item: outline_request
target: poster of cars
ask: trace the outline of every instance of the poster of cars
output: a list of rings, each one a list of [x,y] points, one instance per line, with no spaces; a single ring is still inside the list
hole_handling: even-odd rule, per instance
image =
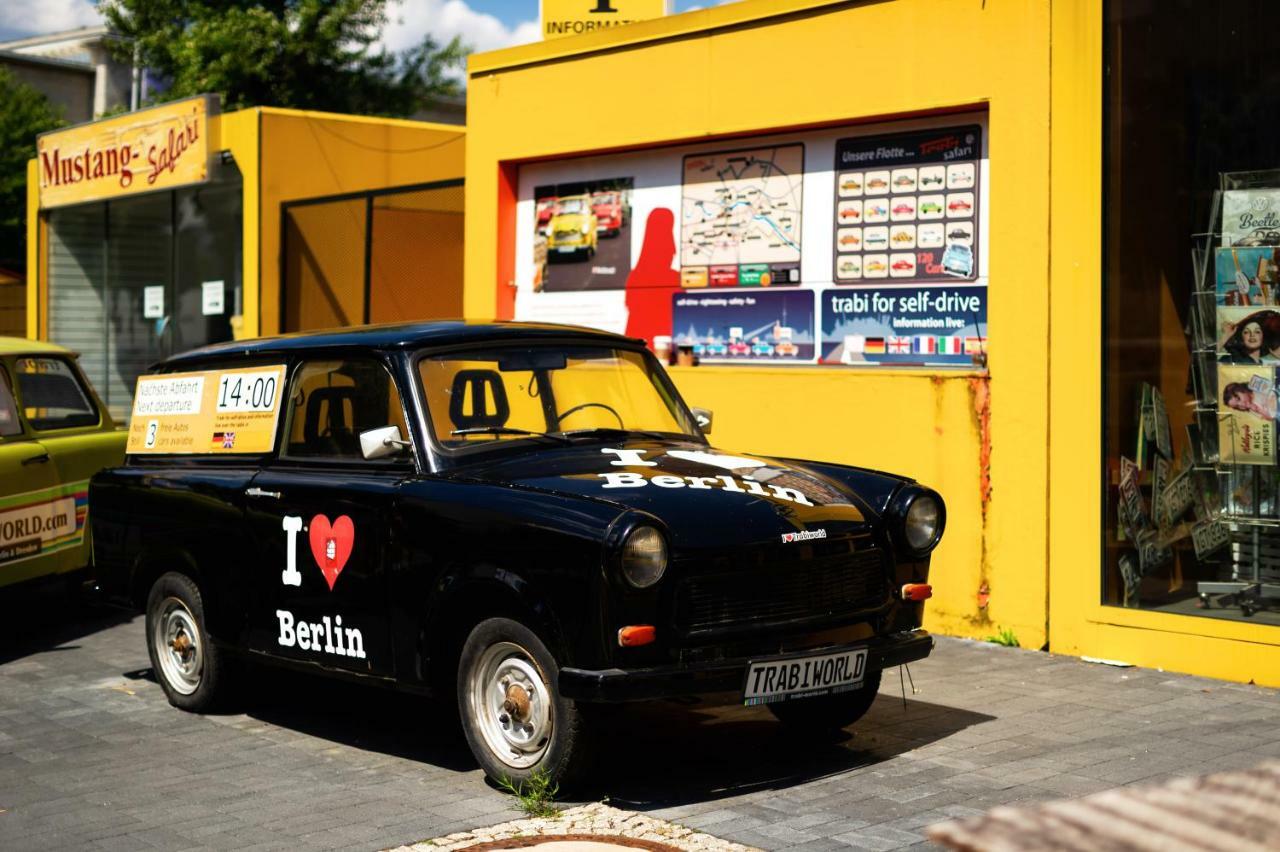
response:
[[[631,268],[630,242],[632,178],[616,178],[537,187],[534,194],[536,207],[534,247],[535,256],[542,259],[535,276],[535,288],[547,291],[615,290],[624,288]]]
[[[805,361],[850,367],[893,364],[973,368],[986,354],[987,218],[990,173],[986,114],[975,112],[964,116],[922,117],[850,127],[821,128],[538,161],[520,165],[515,195],[513,268],[501,275],[515,286],[514,319],[587,325],[678,348],[683,340],[703,362]],[[724,321],[721,331],[689,330],[689,310],[745,310],[746,302],[703,302],[702,298],[803,290],[810,340],[801,340],[802,323],[791,321],[792,301],[766,297],[750,305],[785,305],[789,314],[775,338],[751,340],[752,320]],[[896,305],[891,311],[853,300],[831,308],[826,289],[873,294]],[[616,193],[621,209],[619,222],[597,201]],[[928,299],[932,306],[916,315],[900,312]],[[953,301],[932,302],[942,292]]]
[[[673,305],[674,343],[678,346],[689,346],[697,357],[706,362],[734,363],[757,362],[790,363],[813,363],[815,354],[813,290],[770,290],[710,291],[685,292],[675,296]]]
[[[681,219],[682,285],[687,288],[785,285],[800,284],[804,151],[802,143],[763,148],[699,153],[683,157]]]
[[[1277,369],[1272,366],[1219,365],[1218,390],[1219,449],[1221,462],[1227,464],[1275,465],[1276,453],[1277,390]]]
[[[987,304],[985,287],[913,287],[909,288],[832,288],[819,292],[821,322],[820,361],[825,364],[923,366],[973,366],[982,362],[987,350],[986,325]]]
[[[977,277],[979,166],[981,158],[981,128],[975,124],[904,133],[838,139],[835,148],[835,215],[834,266],[836,283],[876,283],[880,280],[929,281],[956,279],[971,281]]]
[[[1222,246],[1237,246],[1280,245],[1280,189],[1250,189],[1246,190],[1227,190],[1223,194]]]

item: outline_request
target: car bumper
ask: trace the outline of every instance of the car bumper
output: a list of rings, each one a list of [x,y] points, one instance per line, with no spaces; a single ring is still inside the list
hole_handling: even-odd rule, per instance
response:
[[[576,701],[609,703],[728,693],[741,695],[750,659],[741,658],[696,665],[676,665],[634,669],[590,670],[566,667],[560,670],[559,688],[562,695]],[[867,671],[873,672],[923,659],[933,650],[933,637],[923,629],[876,638],[843,646],[808,650],[799,656],[865,646],[869,649]]]

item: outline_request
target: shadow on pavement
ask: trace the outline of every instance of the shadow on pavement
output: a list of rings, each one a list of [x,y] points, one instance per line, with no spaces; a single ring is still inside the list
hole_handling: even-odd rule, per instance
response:
[[[231,710],[276,726],[350,747],[428,764],[454,771],[470,771],[478,768],[466,744],[456,716],[445,703],[374,686],[352,683],[257,665],[246,672],[244,696]]]
[[[779,724],[765,708],[726,707],[693,709],[670,704],[631,707],[611,718],[605,739],[610,750],[600,758],[595,784],[587,791],[620,807],[645,810],[709,801],[765,789],[780,789],[878,763],[988,720],[991,716],[915,700],[907,700],[883,692],[867,716],[850,729],[821,738],[801,735]]]
[[[134,616],[124,610],[99,604],[84,598],[74,581],[29,583],[0,590],[0,665],[34,654],[52,651],[72,650],[80,646],[67,644],[128,621]]]

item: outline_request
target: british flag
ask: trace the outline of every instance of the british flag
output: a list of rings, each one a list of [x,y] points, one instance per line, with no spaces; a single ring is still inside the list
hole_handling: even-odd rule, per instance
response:
[[[220,433],[222,437],[221,445],[222,449],[232,449],[234,446],[236,432],[223,432],[225,433]]]
[[[911,338],[907,336],[892,336],[887,339],[887,351],[891,354],[911,354]]]

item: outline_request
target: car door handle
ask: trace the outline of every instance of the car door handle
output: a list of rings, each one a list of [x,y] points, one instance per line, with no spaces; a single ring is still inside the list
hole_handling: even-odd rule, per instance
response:
[[[23,459],[21,463],[22,465],[41,464],[49,462],[50,458],[49,454],[46,452]]]
[[[282,496],[281,492],[264,490],[257,487],[251,487],[245,490],[245,495],[249,497],[262,497],[280,500]]]

